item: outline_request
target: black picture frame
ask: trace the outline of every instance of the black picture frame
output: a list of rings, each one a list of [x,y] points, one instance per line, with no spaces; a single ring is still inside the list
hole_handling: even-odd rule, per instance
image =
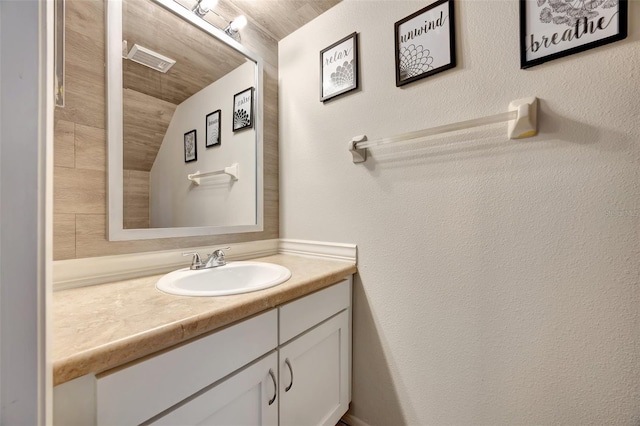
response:
[[[193,161],[197,161],[197,139],[196,130],[194,129],[184,134],[184,149],[185,163],[191,162]]]
[[[253,108],[254,103],[253,96],[254,88],[250,87],[234,95],[233,110],[233,127],[232,125],[233,132],[235,132],[253,127]]]
[[[205,133],[206,137],[205,142],[205,147],[208,148],[221,145],[221,110],[219,109],[206,115],[205,124]]]
[[[581,8],[576,8],[572,4],[557,0],[520,0],[520,55],[521,69],[527,69],[557,59],[615,42],[626,38],[628,29],[628,0],[598,0],[590,3],[590,9],[581,3]]]
[[[358,33],[354,32],[320,51],[320,101],[324,102],[349,92],[357,89],[359,84],[358,49]]]
[[[440,0],[394,23],[396,88],[442,72],[456,67],[456,52],[454,0]],[[442,27],[446,28],[445,31],[435,31]]]

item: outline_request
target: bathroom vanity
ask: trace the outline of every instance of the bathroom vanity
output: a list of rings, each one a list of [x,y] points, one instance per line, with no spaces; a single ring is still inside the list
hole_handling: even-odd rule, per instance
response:
[[[224,297],[183,297],[160,293],[152,286],[159,276],[57,292],[54,297],[54,400],[54,422],[59,425],[113,425],[156,424],[161,425],[220,424],[291,425],[311,424],[334,425],[347,410],[350,399],[351,341],[351,297],[352,275],[356,270],[352,263],[282,255],[255,260],[280,264],[292,270],[292,278],[281,285],[256,292]],[[75,314],[64,311],[76,306]],[[91,341],[83,343],[83,335]]]

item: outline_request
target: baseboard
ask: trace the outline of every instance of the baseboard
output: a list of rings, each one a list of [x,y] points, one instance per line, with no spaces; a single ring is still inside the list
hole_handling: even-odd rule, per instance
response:
[[[163,273],[188,266],[192,259],[181,256],[184,251],[194,251],[203,254],[210,252],[211,246],[184,249],[137,253],[57,261],[53,262],[53,283],[54,290],[60,290],[123,280]],[[227,244],[220,244],[221,247],[227,246],[231,247],[226,257],[230,260],[242,260],[278,254],[278,239],[272,239],[245,243]]]
[[[348,413],[342,417],[342,420],[350,426],[369,426],[367,423],[360,419]]]
[[[279,239],[279,253],[286,254],[298,255],[329,259],[356,263],[357,257],[357,246],[353,244],[333,243],[301,240],[285,239]]]

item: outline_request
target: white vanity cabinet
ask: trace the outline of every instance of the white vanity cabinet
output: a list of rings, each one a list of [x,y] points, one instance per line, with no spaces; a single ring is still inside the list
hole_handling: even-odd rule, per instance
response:
[[[146,424],[161,425],[254,425],[276,426],[334,425],[347,410],[350,399],[351,342],[351,278],[317,292],[205,336],[96,376],[84,376],[54,388],[54,426],[88,425],[113,426]]]

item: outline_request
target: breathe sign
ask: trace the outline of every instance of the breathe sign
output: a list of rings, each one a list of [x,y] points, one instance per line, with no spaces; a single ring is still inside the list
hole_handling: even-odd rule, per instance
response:
[[[395,28],[396,60],[396,85],[400,86],[445,70],[455,66],[455,47],[453,17],[453,0],[440,0],[396,23]]]
[[[526,68],[625,38],[627,34],[627,0],[576,0],[569,2],[562,0],[520,0],[521,67]]]

